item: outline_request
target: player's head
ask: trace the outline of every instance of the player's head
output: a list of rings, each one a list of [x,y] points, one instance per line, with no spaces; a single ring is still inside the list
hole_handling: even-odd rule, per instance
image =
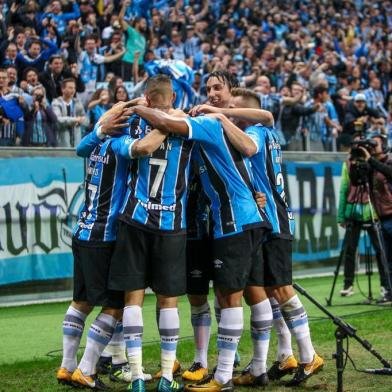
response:
[[[231,94],[232,94],[231,105],[232,107],[241,108],[249,108],[260,109],[261,103],[259,95],[252,90],[238,87],[233,88]]]
[[[158,75],[151,77],[147,80],[145,94],[146,100],[149,107],[155,108],[163,110],[168,110],[172,108],[175,100],[175,95],[172,84],[171,79],[166,75]]]
[[[230,107],[237,108],[245,108],[260,109],[261,105],[260,97],[256,93],[251,90],[237,87],[232,89],[231,94],[232,92],[232,98],[230,102]],[[245,120],[235,119],[235,123],[239,128],[243,129],[252,124]]]
[[[223,108],[229,106],[232,97],[231,93],[232,89],[238,87],[239,83],[236,77],[232,74],[226,71],[215,71],[208,75],[206,84],[208,99],[209,103],[214,106]]]

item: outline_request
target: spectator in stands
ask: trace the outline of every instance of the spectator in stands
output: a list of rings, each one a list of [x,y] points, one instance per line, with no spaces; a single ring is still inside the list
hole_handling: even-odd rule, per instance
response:
[[[45,88],[48,101],[50,102],[61,95],[61,83],[64,79],[73,78],[76,80],[76,91],[79,93],[83,92],[85,88],[84,84],[80,76],[76,74],[77,67],[75,67],[68,69],[65,67],[63,58],[59,55],[53,55],[49,60],[47,70],[43,72],[39,75],[39,79],[42,84]]]
[[[64,79],[62,83],[62,96],[53,100],[52,105],[53,109],[58,121],[58,147],[76,147],[82,138],[83,128],[88,126],[88,119],[82,103],[75,97],[76,89],[76,83],[74,79]]]
[[[113,103],[115,104],[119,102],[124,102],[129,101],[129,96],[127,91],[125,87],[123,86],[117,86],[114,92],[114,98]]]
[[[70,0],[72,7],[72,12],[64,13],[63,11],[61,2],[58,0],[53,0],[48,6],[47,11],[42,16],[41,24],[45,19],[49,22],[50,18],[55,22],[58,31],[60,35],[64,35],[66,29],[66,25],[67,21],[72,20],[77,20],[80,16],[80,11],[78,3],[74,0]]]
[[[99,119],[106,111],[110,109],[110,97],[108,89],[101,88],[96,90],[91,99],[87,107],[88,111],[89,123],[89,132],[93,129],[95,124],[97,123]]]
[[[305,140],[301,124],[303,121],[303,117],[314,113],[321,108],[321,104],[319,103],[305,107],[303,103],[303,99],[306,95],[304,87],[298,82],[293,82],[289,90],[289,96],[294,97],[300,97],[297,103],[290,105],[283,105],[277,125],[281,128],[286,142],[286,145],[284,149],[293,151],[305,149]]]
[[[34,88],[32,92],[33,104],[32,109],[24,108],[25,122],[25,130],[22,141],[23,145],[35,147],[44,147],[42,146],[55,147],[57,144],[57,118],[52,109],[47,103],[47,101],[44,88],[40,86]]]
[[[140,52],[139,61],[139,65],[142,65],[146,48],[146,41],[147,23],[145,18],[135,19],[132,27],[125,19],[125,14],[127,7],[131,4],[131,0],[124,0],[119,16],[121,25],[123,29],[127,36],[125,45],[126,49],[125,55],[123,57],[123,62],[124,70],[123,77],[126,81],[130,81],[132,76],[134,57],[135,52]]]
[[[96,82],[104,80],[105,73],[104,64],[114,61],[122,57],[125,52],[125,49],[113,55],[104,55],[98,54],[98,47],[99,47],[97,38],[91,36],[86,38],[84,44],[85,50],[82,51],[79,43],[79,38],[77,41],[78,62],[81,78],[86,88],[84,93],[80,95],[83,103],[87,102],[90,98],[95,90]]]
[[[27,44],[27,53],[25,54],[18,52],[16,59],[16,63],[19,72],[19,76],[23,75],[24,70],[29,67],[34,67],[39,71],[43,71],[46,62],[52,54],[56,53],[58,49],[57,46],[48,40],[44,40],[39,38],[31,40]],[[48,48],[42,49],[44,44]]]
[[[386,118],[388,117],[388,113],[384,105],[384,96],[381,90],[381,83],[379,78],[375,77],[370,82],[370,86],[368,89],[364,90],[364,94],[366,99],[366,103],[369,108],[379,112],[383,116]]]
[[[16,44],[13,42],[9,42],[7,46],[5,51],[5,55],[3,59],[2,60],[2,66],[5,67],[12,65],[16,66],[16,61],[17,53],[18,53]]]
[[[23,76],[21,81],[20,84],[21,89],[26,93],[31,94],[32,90],[36,87],[38,86],[42,86],[42,85],[39,80],[39,76],[38,72],[36,68],[30,67],[24,70]]]
[[[369,122],[371,117],[376,118],[380,117],[379,111],[375,110],[368,107],[366,101],[366,97],[363,93],[358,93],[354,98],[352,102],[347,105],[346,110],[344,121],[344,125],[343,132],[352,135],[356,132],[360,132],[364,133],[368,127]]]

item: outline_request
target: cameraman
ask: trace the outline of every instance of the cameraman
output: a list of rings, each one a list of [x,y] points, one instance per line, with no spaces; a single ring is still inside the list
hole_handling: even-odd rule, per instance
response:
[[[354,294],[353,285],[354,278],[356,253],[359,241],[361,230],[366,229],[371,242],[376,252],[376,256],[378,267],[380,274],[380,283],[383,288],[381,291],[382,298],[384,296],[386,287],[388,286],[381,260],[381,251],[374,225],[372,225],[374,218],[369,201],[369,189],[367,181],[369,173],[368,168],[368,164],[357,154],[362,152],[356,144],[364,141],[363,134],[356,134],[353,138],[352,147],[349,158],[346,162],[343,163],[338,214],[338,223],[346,229],[344,244],[345,248],[344,269],[344,287],[340,292],[341,296],[350,296]]]
[[[45,89],[41,86],[33,88],[32,94],[33,102],[33,107],[30,109],[24,104],[25,128],[25,132],[23,136],[23,145],[27,146],[40,147],[46,146],[55,147],[57,143],[56,142],[57,118],[51,107],[47,105],[45,93]]]
[[[392,278],[392,159],[388,154],[388,140],[384,134],[373,135],[371,139],[377,142],[376,146],[368,150],[363,147],[359,147],[363,154],[364,159],[369,165],[371,171],[370,176],[370,181],[371,197],[376,211],[381,223],[382,233],[384,241],[384,245],[389,271],[389,277]],[[388,304],[392,304],[392,294],[390,288],[385,294],[380,303]]]

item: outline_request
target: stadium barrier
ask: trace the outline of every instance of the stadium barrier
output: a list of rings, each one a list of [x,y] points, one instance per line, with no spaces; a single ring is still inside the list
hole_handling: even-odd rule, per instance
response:
[[[46,148],[1,148],[0,153],[0,293],[2,287],[11,288],[27,282],[69,280],[72,276],[71,231],[84,198],[83,186],[84,168],[84,161],[76,156],[74,149]],[[287,199],[292,208],[296,222],[296,231],[293,249],[293,259],[296,266],[317,262],[322,265],[338,256],[344,232],[338,225],[336,221],[342,161],[346,158],[346,154],[334,153],[322,153],[286,152],[284,156],[283,174],[276,180],[285,182]]]

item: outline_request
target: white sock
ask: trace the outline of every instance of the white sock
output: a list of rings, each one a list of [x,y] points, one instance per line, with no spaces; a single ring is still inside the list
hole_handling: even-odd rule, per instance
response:
[[[81,312],[75,308],[70,305],[64,317],[63,326],[63,356],[61,366],[72,372],[76,369],[77,365],[77,352],[79,348],[81,338],[83,333],[85,322],[87,315]]]
[[[166,378],[167,380],[172,381],[173,379],[173,367],[176,357],[176,351],[179,334],[179,329],[180,325],[179,316],[177,308],[164,308],[160,309],[159,326],[159,331],[161,339],[161,367],[162,377]]]
[[[297,342],[299,351],[300,363],[308,363],[312,362],[315,352],[311,340],[307,314],[300,300],[296,294],[280,307],[284,318],[291,332],[295,337]]]
[[[92,375],[96,373],[96,365],[104,349],[112,337],[117,320],[110,315],[101,312],[96,318],[90,327],[88,334],[86,347],[82,358],[78,367],[84,375]]]
[[[123,326],[122,321],[118,321],[115,328],[113,335],[109,343],[102,354],[102,357],[112,357],[112,365],[118,365],[122,364],[127,363],[127,358],[125,354],[126,351],[123,330]]]
[[[127,350],[128,360],[132,374],[132,381],[139,379],[144,380],[142,365],[142,348],[143,326],[142,307],[134,305],[136,306],[125,306],[123,314],[123,322],[124,338]]]
[[[272,309],[269,300],[265,299],[259,303],[251,306],[251,332],[253,344],[253,355],[250,372],[255,377],[267,372],[267,360],[270,336],[272,325]]]
[[[195,357],[194,362],[200,362],[203,368],[208,368],[208,362],[207,358],[211,327],[211,316],[210,307],[207,301],[206,303],[200,306],[191,306],[191,321],[193,328],[194,332],[195,344]]]
[[[269,298],[272,307],[273,317],[273,325],[277,335],[278,341],[278,348],[277,352],[276,361],[282,362],[288,357],[294,354],[293,353],[291,343],[291,334],[289,329],[285,321],[281,312],[279,304],[274,297]]]
[[[228,382],[232,377],[233,368],[235,356],[240,338],[243,330],[243,307],[238,307],[236,308],[221,309],[221,318],[218,329],[218,349],[219,351],[217,368],[214,377],[219,383],[224,384]]]

